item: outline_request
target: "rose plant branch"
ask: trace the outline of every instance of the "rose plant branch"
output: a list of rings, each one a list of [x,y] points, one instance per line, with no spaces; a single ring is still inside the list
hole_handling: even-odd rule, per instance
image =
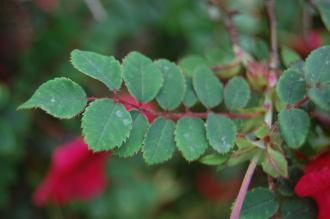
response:
[[[228,113],[214,112],[210,110],[207,112],[195,112],[189,111],[181,113],[179,112],[175,112],[159,111],[146,108],[142,106],[144,105],[132,103],[123,99],[119,97],[113,99],[115,102],[123,104],[124,106],[128,106],[135,109],[139,110],[140,112],[144,112],[149,113],[155,116],[161,116],[174,120],[178,120],[181,118],[186,117],[201,118],[205,119],[208,117],[208,113],[212,112],[213,113],[218,115],[222,115],[232,119],[250,119],[255,118],[263,114],[263,112],[245,113],[238,114],[229,112]],[[93,101],[98,99],[100,98],[94,97],[88,97],[88,101]]]
[[[281,49],[281,59],[287,68],[282,73],[280,64],[277,25],[282,19],[276,20],[275,0],[264,0],[265,15],[269,25],[269,46],[265,45],[263,39],[253,39],[250,34],[245,42],[245,35],[239,36],[233,20],[234,12],[228,9],[232,2],[228,1],[212,0],[222,13],[224,24],[220,26],[227,31],[234,55],[223,48],[229,45],[223,45],[206,52],[205,56],[196,55],[186,56],[176,63],[166,59],[152,59],[137,51],[132,51],[119,61],[116,57],[77,49],[71,52],[71,62],[76,70],[102,83],[110,92],[104,97],[90,97],[81,86],[69,78],[61,77],[50,80],[40,86],[29,100],[22,104],[19,109],[40,108],[56,118],[69,119],[81,114],[81,125],[83,137],[89,149],[95,152],[112,151],[116,156],[128,158],[140,152],[145,162],[150,165],[166,162],[178,151],[187,162],[198,161],[208,165],[221,166],[233,166],[250,161],[231,213],[231,219],[248,218],[257,214],[256,218],[276,218],[279,209],[283,210],[281,198],[276,198],[281,192],[275,179],[289,180],[291,167],[299,161],[287,155],[297,152],[303,146],[317,148],[320,141],[308,140],[323,135],[324,127],[317,124],[311,119],[319,119],[311,111],[315,109],[317,113],[330,110],[329,93],[329,85],[330,46],[325,46],[314,51],[304,60],[290,48]],[[248,190],[257,164],[261,167],[268,179],[268,187]],[[257,211],[251,210],[251,203],[259,206]],[[321,2],[316,1],[317,8]],[[197,112],[193,109],[203,110]],[[308,101],[308,107],[304,107]]]

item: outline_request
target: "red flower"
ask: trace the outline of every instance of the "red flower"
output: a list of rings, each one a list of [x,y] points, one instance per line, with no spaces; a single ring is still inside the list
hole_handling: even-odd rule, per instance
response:
[[[312,197],[317,203],[319,211],[318,215],[318,219],[326,219],[330,218],[330,210],[329,212],[330,206],[330,152],[328,152],[306,165],[304,172],[305,174],[299,181],[296,186],[295,189],[296,194],[301,197],[308,196]]]
[[[129,110],[135,109],[138,110],[135,106],[139,106],[142,109],[146,109],[144,110],[140,110],[141,113],[145,115],[149,122],[150,123],[152,123],[156,116],[154,116],[156,115],[150,112],[156,110],[156,108],[155,104],[151,103],[139,103],[135,98],[128,94],[121,94],[119,98],[126,109]]]
[[[230,200],[235,196],[240,185],[241,179],[236,178],[232,180],[225,182],[218,179],[217,179],[216,175],[208,171],[201,170],[200,173],[199,171],[195,180],[196,186],[197,191],[203,196],[211,201],[217,202],[222,201]]]
[[[88,150],[87,146],[84,142],[82,137],[80,137],[58,147],[54,152],[52,156],[52,161],[50,169],[46,178],[37,188],[33,195],[33,202],[38,206],[43,206],[47,201],[55,202],[59,204],[64,204],[72,199],[83,200],[87,200],[102,192],[105,188],[106,184],[105,167],[107,155],[110,154],[105,152],[99,153],[93,153]]]
[[[311,51],[320,47],[323,43],[322,41],[323,41],[320,35],[320,32],[316,30],[313,30],[307,34],[306,39],[305,39],[300,36],[295,38],[291,40],[291,42],[293,49],[303,56],[307,56]]]

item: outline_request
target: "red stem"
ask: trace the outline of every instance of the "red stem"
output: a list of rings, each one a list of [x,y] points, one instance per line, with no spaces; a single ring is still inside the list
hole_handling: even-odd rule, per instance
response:
[[[239,40],[238,33],[233,21],[232,22],[231,16],[234,14],[230,11],[229,11],[223,3],[222,0],[212,0],[213,4],[218,6],[221,11],[223,12],[224,16],[224,23],[227,30],[229,34],[229,36],[233,46],[233,50],[237,60],[241,60],[242,56],[244,53],[244,52],[240,46]]]
[[[309,101],[309,97],[307,96],[303,96],[305,97],[293,105],[288,108],[289,111],[295,108],[298,108],[308,101]]]
[[[168,112],[152,110],[144,107],[143,104],[138,103],[136,104],[129,102],[119,98],[120,97],[116,97],[116,102],[124,105],[129,106],[138,110],[141,112],[143,112],[151,114],[155,116],[163,116],[165,117],[173,120],[177,120],[183,117],[191,117],[207,119],[208,113],[213,111],[203,112],[193,112],[189,111],[183,112]],[[223,115],[229,118],[234,119],[249,119],[254,118],[261,115],[263,113],[261,112],[250,113],[240,114],[228,113],[212,112],[215,114],[219,115]],[[97,99],[99,99],[95,97],[88,97],[87,100],[89,101],[93,101]]]
[[[208,114],[208,112],[186,112],[182,113],[168,112],[162,112],[148,109],[143,107],[143,105],[134,104],[118,98],[118,102],[131,107],[138,109],[139,111],[146,112],[152,114],[156,116],[162,116],[166,117],[170,119],[177,120],[181,118],[186,116],[198,118],[207,118]],[[213,112],[216,114],[225,116],[232,119],[247,119],[254,118],[262,114],[261,112],[251,113],[239,114],[229,113],[225,113]]]

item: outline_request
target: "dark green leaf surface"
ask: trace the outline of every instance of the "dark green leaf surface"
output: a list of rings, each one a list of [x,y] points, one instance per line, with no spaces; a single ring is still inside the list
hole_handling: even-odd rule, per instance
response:
[[[314,86],[319,83],[327,83],[330,79],[330,46],[324,46],[322,47],[317,49],[310,53],[310,54],[307,58],[305,64],[305,69],[306,81],[312,86]]]
[[[173,63],[167,60],[162,59],[155,62],[155,63],[162,73],[164,80],[163,86],[162,87],[158,94],[156,99],[159,104],[163,109],[168,110],[173,110],[178,107],[183,100],[186,90],[186,83],[183,74],[182,74],[180,69]]]
[[[78,49],[71,51],[71,62],[76,69],[85,74],[104,83],[110,90],[116,90],[120,89],[122,82],[121,71],[121,67],[119,62],[114,57],[110,56],[106,56],[102,55],[92,52],[77,50]]]
[[[128,136],[132,127],[132,119],[130,115],[126,110],[122,104],[116,104],[110,99],[98,99],[90,104],[86,109],[83,116],[82,121],[82,127],[84,138],[90,149],[94,151],[100,151],[109,150],[121,146]]]
[[[47,81],[38,88],[30,99],[17,108],[22,109],[41,108],[49,114],[53,116],[58,118],[65,119],[71,118],[81,112],[85,107],[87,103],[87,99],[85,91],[75,82],[67,78],[56,78],[52,80]]]
[[[275,199],[274,195],[267,189],[265,188],[255,188],[247,193],[246,197],[243,204],[241,212],[240,219],[266,219],[271,217],[278,210],[279,206]]]
[[[174,152],[176,147],[174,138],[175,126],[174,122],[160,117],[153,122],[146,136],[143,149],[143,157],[147,164],[155,164],[163,162],[171,158]]]
[[[184,105],[189,108],[193,106],[197,102],[197,98],[195,92],[193,88],[192,79],[187,77],[185,78],[187,87],[186,86],[186,91],[183,101]]]
[[[135,97],[138,101],[143,103],[148,102],[155,98],[159,91],[162,86],[163,80],[163,76],[161,72],[157,66],[147,57],[137,52],[130,52],[125,58],[123,62],[123,77],[127,87],[131,95]]]
[[[314,103],[322,109],[330,111],[330,84],[321,84],[319,88],[312,88],[308,91],[308,95],[312,101]]]
[[[236,137],[237,132],[236,127],[233,121],[225,117],[220,115],[216,115],[212,113],[209,113],[208,116],[206,125],[207,137],[212,148],[218,152],[221,153],[225,153],[230,151],[233,147],[235,143]]]
[[[178,148],[181,152],[184,158],[189,161],[192,161],[197,159],[204,153],[208,146],[208,141],[207,143],[205,128],[203,120],[198,118],[191,118],[185,117],[187,118],[181,118],[177,123],[175,133],[175,139]]]
[[[293,148],[297,148],[301,146],[305,141],[309,131],[310,123],[310,119],[307,113],[304,111],[300,109],[294,109],[290,110],[284,109],[279,114],[279,122],[281,134],[283,138],[289,147]]]
[[[132,129],[128,138],[120,147],[115,153],[117,155],[124,158],[132,156],[139,151],[142,147],[145,136],[147,131],[149,127],[149,124],[145,116],[135,110],[134,110],[130,112],[133,121],[132,125]]]
[[[203,57],[196,55],[191,55],[183,58],[179,61],[179,65],[180,67],[187,76],[192,77],[195,73],[196,69],[200,67],[201,66],[207,66],[207,62],[206,61]]]
[[[200,162],[206,165],[220,165],[226,162],[228,159],[229,158],[228,155],[223,154],[219,154],[215,153],[214,154],[210,154],[206,155],[200,159]]]
[[[214,107],[220,104],[223,98],[223,85],[219,80],[208,67],[201,67],[196,70],[196,72],[193,78],[193,86],[196,92],[198,98],[205,107],[210,108]]]
[[[229,80],[229,81],[226,85],[224,91],[224,98],[225,104],[228,109],[232,111],[242,108],[244,108],[247,104],[250,98],[251,93],[250,88],[247,82],[242,77],[238,76],[236,76]]]
[[[283,203],[281,211],[282,212],[281,217],[282,215],[281,219],[313,219],[317,218],[317,210],[315,205],[310,199],[306,198],[292,198],[294,199],[287,200]]]
[[[288,69],[281,76],[277,84],[276,90],[279,98],[283,103],[288,104],[294,104],[298,102],[299,100],[303,99],[306,93],[306,84],[303,73],[300,72],[296,70]]]

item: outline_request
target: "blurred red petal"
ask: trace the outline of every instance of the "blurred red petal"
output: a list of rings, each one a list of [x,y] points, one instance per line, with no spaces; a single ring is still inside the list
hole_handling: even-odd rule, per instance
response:
[[[295,189],[296,194],[300,196],[312,196],[312,195],[330,187],[330,171],[328,170],[323,170],[319,171],[313,172],[303,176],[299,181],[296,186]]]
[[[201,172],[197,175],[196,182],[197,189],[200,193],[200,194],[213,201],[219,201],[223,192],[223,190],[221,184],[216,178],[215,176],[207,172],[203,172],[205,171]]]
[[[105,152],[99,153],[91,153],[81,137],[60,146],[54,151],[51,166],[49,172],[45,180],[37,188],[33,195],[33,201],[38,206],[43,206],[46,202],[51,201],[60,204],[64,204],[69,201],[74,199],[81,200],[87,200],[94,197],[105,189],[106,185],[105,167],[107,156],[110,154]]]
[[[303,196],[301,197],[308,196],[314,198],[317,203],[319,211],[318,214],[318,219],[325,219],[330,218],[330,210],[329,212],[330,206],[330,151],[320,156],[306,165],[305,170],[305,174],[298,182],[295,188],[295,193],[299,196]]]

